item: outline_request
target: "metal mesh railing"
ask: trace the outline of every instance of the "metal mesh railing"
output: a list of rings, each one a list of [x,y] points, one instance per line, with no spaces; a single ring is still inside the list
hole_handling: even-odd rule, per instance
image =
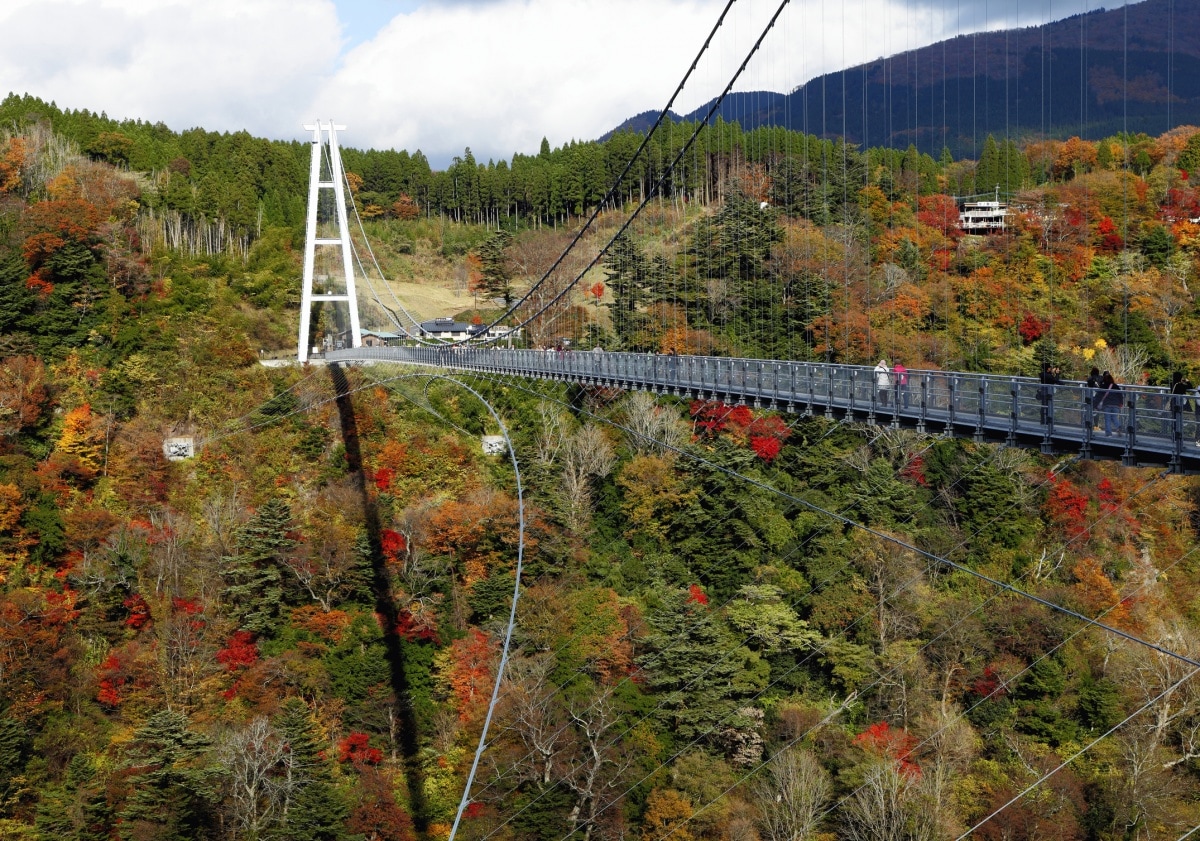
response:
[[[1176,470],[1200,470],[1200,452],[1195,443],[1200,430],[1194,395],[1174,395],[1155,387],[1127,386],[1106,395],[1079,382],[1047,386],[1031,378],[939,371],[908,371],[906,385],[894,379],[884,388],[871,367],[865,366],[716,357],[582,351],[494,349],[451,346],[362,348],[327,352],[327,361],[384,360],[646,390],[841,417],[896,424],[1025,446],[1037,445],[1045,452],[1064,450],[1091,456],[1120,457],[1126,464],[1156,464]]]

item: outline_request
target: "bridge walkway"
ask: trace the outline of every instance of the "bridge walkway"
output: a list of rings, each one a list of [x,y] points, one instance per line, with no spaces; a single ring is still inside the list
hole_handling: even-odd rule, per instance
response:
[[[425,346],[344,349],[325,354],[326,362],[386,361],[650,392],[664,395],[736,403],[794,413],[908,428],[923,432],[1038,449],[1044,453],[1076,454],[1086,459],[1120,459],[1124,465],[1161,467],[1176,473],[1200,473],[1200,423],[1193,397],[1170,394],[1153,387],[1123,386],[1119,394],[1123,405],[1108,410],[1111,435],[1104,434],[1105,411],[1094,406],[1095,391],[1078,382],[1048,387],[1031,378],[942,371],[909,370],[907,388],[879,389],[871,366],[716,357],[582,351],[548,351]]]

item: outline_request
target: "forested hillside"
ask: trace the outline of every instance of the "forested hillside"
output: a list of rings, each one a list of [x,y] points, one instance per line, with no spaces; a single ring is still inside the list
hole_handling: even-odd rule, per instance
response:
[[[0,834],[11,839],[446,839],[488,707],[520,554],[523,590],[507,677],[459,836],[474,839],[931,839],[973,834],[986,839],[1177,839],[1200,822],[1200,685],[1188,680],[1200,651],[1199,493],[1192,478],[726,405],[555,384],[475,378],[461,385],[399,368],[263,368],[258,351],[294,344],[307,146],[109,120],[11,96],[0,108]],[[871,361],[883,353],[921,367],[1027,373],[1049,359],[1079,377],[1094,363],[1158,382],[1198,370],[1196,278],[1200,207],[1190,181],[1200,159],[1200,131],[1033,144],[991,141],[977,162],[854,147],[787,132],[717,126],[719,139],[674,175],[651,220],[618,241],[597,270],[606,280],[570,298],[570,338],[622,349]],[[457,193],[416,154],[344,151],[358,204],[390,265],[451,275],[459,267],[484,291],[502,274],[518,293],[538,276],[639,138],[634,134],[503,164],[456,163]],[[1006,183],[1013,224],[989,238],[962,234],[951,194]],[[478,395],[493,405],[513,438],[523,493],[508,458],[482,455],[479,436],[500,431]],[[161,443],[172,434],[201,440],[195,459],[166,462]],[[624,187],[621,204],[650,194],[649,168]]]

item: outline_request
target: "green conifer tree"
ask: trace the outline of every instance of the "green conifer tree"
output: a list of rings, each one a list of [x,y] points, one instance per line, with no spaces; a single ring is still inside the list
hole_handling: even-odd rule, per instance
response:
[[[136,732],[128,753],[130,794],[119,813],[118,835],[123,840],[149,838],[164,839],[206,839],[214,837],[218,829],[215,782],[221,771],[209,763],[209,739],[190,730],[188,718],[180,712],[165,710],[154,715]]]
[[[80,752],[71,758],[62,783],[45,787],[38,804],[35,826],[43,838],[61,841],[111,841],[110,829],[113,824],[113,810],[106,795],[105,781],[97,772],[95,764],[89,755]]]
[[[225,599],[231,613],[241,628],[259,634],[269,634],[275,629],[283,599],[283,560],[297,542],[290,536],[291,513],[287,504],[279,499],[271,499],[260,508],[241,531],[238,541],[238,554],[226,558],[222,573],[227,582]]]
[[[293,697],[284,702],[274,724],[288,749],[287,777],[283,781],[288,797],[282,824],[272,837],[281,841],[340,841],[345,835],[343,826],[349,811],[347,804],[341,799],[332,783],[332,776],[324,748],[307,706],[301,699]]]
[[[994,137],[989,134],[985,142],[984,148],[976,167],[975,178],[975,193],[980,194],[987,193],[995,190],[997,186],[1002,185],[1004,178],[1001,166],[999,147]]]
[[[647,290],[650,284],[650,264],[643,251],[628,236],[620,235],[613,243],[603,261],[607,284],[612,291],[611,303],[606,305],[610,307],[614,331],[625,347],[634,348],[636,334],[641,321],[639,310],[647,298]]]
[[[490,299],[503,298],[505,308],[510,307],[514,297],[512,275],[505,253],[506,249],[511,241],[512,236],[507,230],[497,230],[476,250],[481,264],[481,278],[478,290]]]
[[[646,674],[646,685],[655,691],[660,699],[659,715],[682,742],[718,736],[722,730],[735,729],[750,724],[739,712],[741,701],[759,691],[766,685],[769,668],[759,656],[738,643],[728,629],[710,614],[708,606],[687,591],[675,591],[666,595],[662,603],[646,617],[651,630],[645,641],[647,652],[637,660]]]

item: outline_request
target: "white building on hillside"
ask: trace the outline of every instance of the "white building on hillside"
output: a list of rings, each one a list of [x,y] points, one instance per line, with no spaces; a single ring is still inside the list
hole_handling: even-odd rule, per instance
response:
[[[521,334],[521,329],[497,325],[488,330],[486,325],[461,322],[449,317],[442,317],[423,322],[419,326],[419,337],[444,341],[464,341],[469,339],[490,340],[517,339]]]
[[[1008,208],[1004,202],[996,201],[965,202],[960,211],[960,226],[964,233],[973,234],[983,234],[1005,230]]]

